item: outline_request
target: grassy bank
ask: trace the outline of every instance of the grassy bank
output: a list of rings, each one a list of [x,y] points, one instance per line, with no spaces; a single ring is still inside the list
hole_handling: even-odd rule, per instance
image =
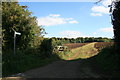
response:
[[[101,69],[101,71],[102,69],[104,74],[105,72],[105,74],[110,76],[113,77],[119,77],[120,73],[120,67],[119,63],[120,59],[120,55],[118,51],[117,51],[115,47],[111,46],[113,47],[107,47],[101,50],[101,52],[99,52],[99,54],[93,57],[93,60],[97,62],[96,63]]]
[[[8,53],[10,54],[3,55],[3,62],[2,63],[3,67],[2,65],[3,71],[2,70],[3,75],[1,76],[6,76],[14,74],[23,72],[31,69],[43,66],[48,64],[58,59],[54,54],[53,56],[46,58],[48,57],[42,57],[38,54],[30,54],[28,55],[20,53],[15,55],[11,54],[13,53]]]

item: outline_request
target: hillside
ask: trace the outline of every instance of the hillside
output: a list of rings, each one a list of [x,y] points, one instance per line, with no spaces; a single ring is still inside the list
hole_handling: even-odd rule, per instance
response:
[[[79,58],[84,59],[89,58],[93,56],[97,55],[97,53],[99,53],[103,48],[113,45],[113,42],[94,42],[90,43],[76,43],[64,44],[66,47],[67,45],[70,50],[66,52],[62,52],[58,53],[59,57],[65,60],[68,60],[81,59]]]

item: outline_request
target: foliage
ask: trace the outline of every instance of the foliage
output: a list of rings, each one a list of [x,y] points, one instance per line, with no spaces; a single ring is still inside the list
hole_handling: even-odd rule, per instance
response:
[[[53,60],[53,57],[45,58],[43,58],[42,51],[39,50],[39,46],[40,46],[44,38],[43,39],[43,34],[45,33],[43,28],[42,27],[37,25],[36,17],[32,16],[32,12],[31,12],[26,8],[23,6],[21,6],[17,3],[19,2],[3,2],[2,5],[2,39],[2,58],[3,72],[3,76],[6,75],[8,75],[14,73],[22,72],[29,69],[34,68],[38,66],[44,65],[48,63],[49,63],[49,61]],[[21,34],[20,36],[16,36],[16,55],[13,55],[13,51],[14,31],[22,33]],[[1,41],[1,37],[0,39]]]
[[[117,46],[117,48],[118,46],[120,51],[120,34],[119,36],[120,32],[120,14],[119,16],[120,12],[120,0],[119,2],[115,2],[115,9],[114,9],[112,14],[113,16],[112,22],[113,24],[114,32],[115,42]]]
[[[114,36],[115,40],[114,38],[115,43],[115,47],[114,48],[116,49],[114,53],[113,51],[114,55],[113,58],[117,58],[117,61],[115,62],[118,67],[119,65],[120,67],[120,65],[116,63],[119,63],[120,61],[120,53],[119,55],[120,51],[120,14],[119,16],[120,12],[120,1],[116,2],[115,3],[115,9],[113,11],[112,15],[113,19],[112,20],[114,31]],[[116,52],[116,53],[115,54],[115,52]],[[116,56],[115,57],[115,55],[116,55]],[[112,58],[112,57],[111,56],[111,58]]]
[[[3,58],[2,67],[3,68],[2,71],[3,71],[2,75],[3,77],[14,74],[23,72],[37,67],[43,66],[58,59],[55,55],[52,56],[48,58],[44,58],[42,57],[38,54],[30,54],[28,55],[27,53],[27,55],[20,51],[19,52],[18,50],[16,55],[13,55],[12,50],[6,50],[9,52],[5,54],[3,54],[2,60]]]
[[[40,39],[43,38],[39,36],[43,36],[40,34],[44,32],[44,29],[40,26],[37,25],[36,17],[30,15],[33,13],[31,11],[30,13],[28,9],[23,7],[24,6],[20,6],[17,2],[3,2],[2,5],[2,25],[3,41],[3,49],[13,48],[13,42],[14,30],[21,33],[21,34],[19,37],[18,35],[16,40],[17,48],[18,48],[22,50],[31,47],[35,47],[39,45],[40,45]]]
[[[120,74],[120,70],[119,65],[120,67],[119,63],[119,59],[120,55],[115,53],[118,53],[117,49],[113,46],[109,47],[107,47],[103,49],[102,50],[99,54],[98,52],[98,55],[93,58],[97,63],[99,67],[100,67],[107,73],[111,74],[111,76],[118,77]]]
[[[42,57],[50,57],[52,54],[53,48],[51,39],[45,38],[44,39],[41,44],[39,48],[41,53]]]

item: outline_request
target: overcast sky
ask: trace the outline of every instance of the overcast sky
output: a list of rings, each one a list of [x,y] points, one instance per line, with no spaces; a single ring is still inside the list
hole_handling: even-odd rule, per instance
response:
[[[109,14],[109,9],[108,5],[110,5],[111,1],[112,0],[104,0],[104,1],[98,4],[93,4],[96,2],[21,2],[18,4],[23,5],[27,5],[29,10],[34,13],[32,15],[37,17],[38,23],[38,25],[43,25],[43,26],[48,34],[44,37],[67,37],[71,38],[82,37],[107,37],[112,38],[113,36],[113,31],[111,23],[110,12]]]

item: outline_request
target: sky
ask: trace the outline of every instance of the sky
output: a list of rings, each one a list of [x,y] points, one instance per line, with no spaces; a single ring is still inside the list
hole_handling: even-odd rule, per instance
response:
[[[27,9],[32,12],[32,16],[36,16],[37,17],[37,21],[39,26],[42,25],[45,30],[48,34],[45,35],[45,37],[65,37],[69,38],[86,37],[104,37],[113,38],[113,30],[111,22],[111,17],[109,11],[109,7],[107,6],[111,4],[111,0],[105,0],[98,4],[95,4],[95,2],[19,2],[20,5],[25,5],[29,7]]]

